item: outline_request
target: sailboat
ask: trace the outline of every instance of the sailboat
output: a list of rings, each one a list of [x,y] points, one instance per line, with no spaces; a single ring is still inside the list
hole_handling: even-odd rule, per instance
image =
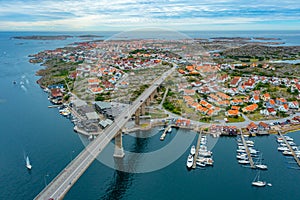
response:
[[[262,164],[262,153],[259,158],[259,160],[257,164],[254,165],[259,169],[263,170],[267,170],[267,168],[268,170],[267,165]]]
[[[27,169],[31,170],[32,166],[30,163],[29,158],[27,155],[26,160],[26,165]]]
[[[266,182],[264,181],[259,180],[260,178],[260,172],[259,170],[256,176],[252,182],[252,185],[258,187],[262,187],[266,186]]]

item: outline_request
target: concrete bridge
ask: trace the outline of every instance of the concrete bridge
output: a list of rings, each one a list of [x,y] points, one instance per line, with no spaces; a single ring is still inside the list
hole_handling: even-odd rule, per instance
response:
[[[119,115],[114,121],[112,125],[107,128],[93,141],[74,159],[35,197],[35,200],[64,199],[63,198],[73,185],[87,169],[96,158],[109,143],[115,137],[115,146],[114,157],[120,158],[124,157],[124,153],[122,143],[122,132],[121,130],[127,122],[131,117],[133,115],[135,115],[135,123],[138,124],[140,123],[140,115],[145,115],[145,107],[149,105],[151,100],[153,100],[157,92],[157,89],[162,83],[171,73],[175,71],[176,67],[173,67],[162,75],[162,76],[153,81],[153,84],[142,93],[129,107],[129,109]]]

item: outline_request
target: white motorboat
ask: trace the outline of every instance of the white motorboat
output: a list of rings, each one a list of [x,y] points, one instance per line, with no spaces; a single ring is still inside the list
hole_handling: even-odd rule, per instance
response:
[[[167,132],[170,133],[172,132],[172,127],[170,127]]]
[[[207,165],[203,162],[198,162],[197,160],[196,164],[201,167],[205,167]]]
[[[192,145],[191,149],[190,150],[190,154],[193,155],[195,154],[196,150],[195,145]]]
[[[238,146],[238,149],[245,150],[245,147],[243,146]]]
[[[259,170],[256,176],[252,182],[252,185],[258,187],[262,187],[266,186],[266,182],[264,181],[259,180],[260,178],[260,172]]]
[[[288,144],[292,146],[295,146],[297,144],[291,141],[288,141]]]
[[[189,168],[191,168],[193,164],[193,159],[194,159],[192,155],[189,155],[187,161],[186,166]]]
[[[32,169],[32,165],[30,163],[29,157],[27,155],[26,160],[26,168],[30,170]]]
[[[246,151],[242,149],[237,149],[237,151],[236,149],[237,153],[246,153]]]
[[[212,152],[210,151],[199,151],[198,154],[199,156],[208,157],[212,156]]]
[[[267,165],[262,164],[258,164],[254,166],[256,166],[256,168],[263,170],[267,170],[268,169]]]
[[[287,141],[293,141],[293,138],[292,138],[288,136],[284,136]]]
[[[290,150],[286,147],[280,146],[276,149],[279,151],[287,151]]]
[[[283,151],[283,155],[288,156],[292,156],[293,155],[291,151]]]
[[[245,165],[250,163],[250,161],[248,160],[239,160],[238,163],[240,164],[244,164]]]
[[[235,157],[240,160],[244,160],[248,158],[247,155],[248,154],[239,154]]]
[[[212,158],[206,158],[205,164],[208,165],[212,166],[214,161],[213,160]]]
[[[255,145],[254,144],[254,142],[250,140],[246,140],[246,144],[250,145],[249,144]]]

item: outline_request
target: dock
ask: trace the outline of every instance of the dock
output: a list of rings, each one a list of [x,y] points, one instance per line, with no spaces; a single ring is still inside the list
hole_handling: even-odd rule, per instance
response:
[[[57,108],[63,105],[49,105],[48,108]]]
[[[300,167],[300,161],[296,154],[295,153],[295,152],[292,148],[291,146],[286,139],[282,134],[280,130],[279,129],[278,134],[279,134],[281,138],[283,138],[284,141],[288,148],[289,148],[290,152],[292,152],[292,154],[295,160],[299,167]]]
[[[162,142],[165,138],[169,129],[172,128],[172,125],[168,125],[168,127],[166,127],[162,134],[160,138],[160,139]]]
[[[196,149],[193,161],[193,165],[192,168],[195,169],[196,167],[196,162],[198,155],[201,142],[202,132],[202,130],[200,130],[200,133],[199,133],[197,142]]]
[[[251,155],[247,144],[244,137],[242,130],[240,130],[242,141],[246,151],[250,164],[251,168],[254,168],[252,169],[256,168],[256,167],[253,160]]]

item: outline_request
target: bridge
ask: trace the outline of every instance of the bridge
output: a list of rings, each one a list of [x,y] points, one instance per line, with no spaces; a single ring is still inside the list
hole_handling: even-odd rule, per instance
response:
[[[158,78],[154,80],[152,85],[148,88],[129,106],[128,112],[124,112],[119,115],[109,127],[104,130],[102,134],[101,134],[93,141],[74,159],[35,197],[35,200],[63,199],[65,195],[80,177],[88,168],[97,157],[113,138],[115,138],[115,146],[114,157],[120,158],[124,157],[124,153],[122,143],[122,128],[133,115],[135,115],[135,123],[138,124],[140,123],[139,118],[141,114],[145,114],[145,106],[149,105],[151,100],[154,99],[157,89],[170,74],[176,70],[176,66],[171,68],[171,69],[164,73]]]

